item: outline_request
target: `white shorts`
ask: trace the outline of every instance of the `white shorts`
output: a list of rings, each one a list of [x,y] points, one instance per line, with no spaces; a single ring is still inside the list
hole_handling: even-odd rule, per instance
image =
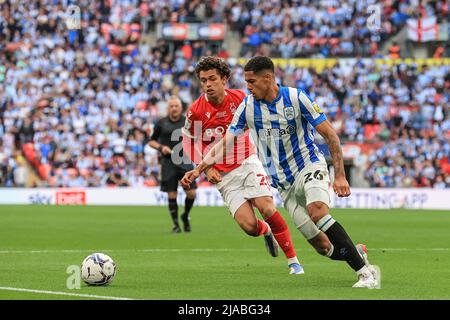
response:
[[[322,162],[315,162],[307,165],[295,178],[294,184],[288,189],[280,191],[280,195],[284,202],[284,206],[293,220],[297,228],[304,236],[308,241],[319,234],[319,230],[309,216],[306,208],[310,203],[318,201],[330,206],[330,200],[329,189],[330,179],[326,163]]]
[[[222,175],[222,181],[215,185],[222,197],[225,205],[229,210],[233,217],[241,205],[250,199],[266,196],[273,196],[268,180],[267,175],[262,164],[256,155],[252,155],[244,161],[241,166],[229,172]]]

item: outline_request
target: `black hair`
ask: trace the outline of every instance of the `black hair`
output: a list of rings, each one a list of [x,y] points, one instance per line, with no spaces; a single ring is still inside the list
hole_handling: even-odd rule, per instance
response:
[[[216,69],[221,78],[225,77],[225,78],[229,79],[231,74],[231,70],[229,66],[225,61],[224,59],[214,56],[208,56],[201,58],[201,59],[197,64],[195,68],[195,72],[197,76],[198,78],[199,76],[201,71],[206,71]]]
[[[258,73],[262,71],[269,71],[273,73],[275,72],[275,69],[274,65],[272,61],[269,57],[265,56],[257,56],[252,58],[247,62],[247,63],[244,68],[244,71],[253,71],[254,73]]]

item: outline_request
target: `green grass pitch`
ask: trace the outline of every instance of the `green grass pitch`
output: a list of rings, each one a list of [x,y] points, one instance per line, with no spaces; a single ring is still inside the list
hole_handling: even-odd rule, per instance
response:
[[[0,299],[90,299],[89,295],[143,299],[240,299],[416,299],[450,299],[450,212],[417,210],[332,210],[333,216],[345,227],[355,243],[365,243],[369,251],[369,260],[382,268],[381,290],[356,289],[350,288],[356,281],[355,273],[343,262],[332,261],[317,254],[294,227],[285,210],[280,210],[290,227],[298,255],[305,268],[305,275],[289,275],[284,254],[274,259],[266,252],[262,238],[252,238],[243,233],[224,208],[212,207],[194,207],[191,214],[192,233],[172,234],[169,213],[165,207],[39,206],[0,206]],[[114,259],[118,268],[115,279],[109,286],[91,287],[82,283],[80,289],[67,289],[67,266],[80,264],[84,257],[93,252],[104,252]],[[40,291],[64,292],[81,296],[44,293]],[[23,292],[18,289],[38,290],[36,292]]]

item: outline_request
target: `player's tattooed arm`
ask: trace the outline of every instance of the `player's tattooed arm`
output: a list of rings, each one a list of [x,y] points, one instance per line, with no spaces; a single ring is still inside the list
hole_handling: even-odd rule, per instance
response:
[[[344,167],[343,154],[339,138],[337,134],[333,128],[328,120],[326,120],[316,126],[316,130],[320,133],[327,143],[332,159],[335,173],[335,177],[333,185],[333,188],[336,194],[340,197],[346,197],[350,195],[350,187],[348,181],[346,180]]]
[[[341,175],[345,176],[344,163],[343,158],[343,154],[339,138],[331,124],[328,120],[326,120],[315,127],[316,129],[321,135],[325,140],[328,146],[332,159],[335,172],[335,175]]]

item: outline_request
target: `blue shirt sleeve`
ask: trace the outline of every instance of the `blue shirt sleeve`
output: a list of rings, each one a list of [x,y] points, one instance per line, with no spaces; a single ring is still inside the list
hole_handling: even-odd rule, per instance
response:
[[[247,128],[246,109],[247,97],[245,97],[244,101],[240,104],[235,113],[232,121],[229,127],[228,131],[234,135],[239,136],[243,134]]]

